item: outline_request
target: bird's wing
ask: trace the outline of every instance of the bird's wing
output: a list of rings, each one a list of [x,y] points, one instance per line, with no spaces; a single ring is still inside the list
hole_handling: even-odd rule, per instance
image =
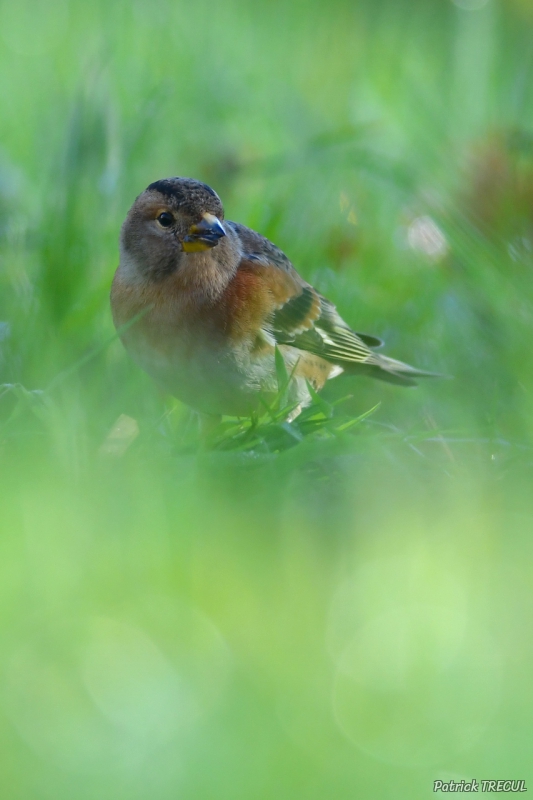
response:
[[[265,238],[245,227],[232,223],[244,246],[243,257],[239,269],[242,275],[253,274],[270,300],[263,318],[263,330],[279,344],[288,345],[314,354],[349,371],[364,373],[392,382],[406,385],[415,384],[414,378],[432,375],[377,353],[372,348],[381,346],[381,340],[371,335],[356,333],[344,321],[333,304],[302,279],[283,252]]]
[[[405,385],[416,385],[415,378],[434,377],[433,373],[422,371],[404,363],[375,352],[370,348],[381,346],[381,340],[376,337],[354,332],[344,321],[337,311],[336,307],[309,285],[304,284],[300,292],[293,295],[279,308],[273,312],[271,322],[271,330],[277,343],[291,345],[301,350],[310,352],[341,367],[347,372],[363,374],[393,383]]]
[[[339,365],[344,366],[348,363],[366,363],[375,355],[365,340],[378,344],[381,341],[367,335],[359,335],[349,328],[339,315],[334,305],[324,298],[311,285],[303,285],[299,294],[295,294],[272,314],[271,329],[278,343],[290,344],[300,349],[309,351]]]

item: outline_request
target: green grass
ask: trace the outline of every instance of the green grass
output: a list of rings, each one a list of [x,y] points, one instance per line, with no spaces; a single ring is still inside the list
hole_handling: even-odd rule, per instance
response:
[[[434,779],[511,778],[533,782],[529,743],[532,731],[530,612],[533,505],[533,290],[533,14],[526,0],[492,0],[475,12],[445,0],[369,0],[321,2],[133,3],[53,0],[47,4],[0,4],[0,676],[0,794],[3,800],[236,799],[300,800],[431,797]],[[384,337],[388,355],[452,377],[407,390],[364,379],[338,378],[294,424],[284,423],[283,396],[255,420],[227,420],[204,437],[187,408],[166,397],[131,363],[113,332],[108,299],[121,223],[134,197],[155,179],[177,174],[200,178],[217,188],[229,218],[246,223],[274,240],[355,328]]]

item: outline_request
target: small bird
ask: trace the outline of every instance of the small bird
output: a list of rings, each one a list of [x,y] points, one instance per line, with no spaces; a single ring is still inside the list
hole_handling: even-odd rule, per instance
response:
[[[309,385],[318,392],[327,380],[344,372],[372,376],[395,384],[414,385],[415,379],[434,375],[373,351],[383,343],[376,337],[353,331],[339,315],[334,305],[300,276],[284,253],[265,237],[241,224],[224,220],[224,209],[216,192],[204,183],[188,178],[177,177],[155,181],[136,198],[122,226],[120,240],[120,263],[113,280],[111,298],[113,320],[122,341],[132,358],[164,389],[199,412],[209,415],[249,416],[278,393],[277,347],[282,355],[290,381],[287,401],[292,408],[291,419],[312,400]]]

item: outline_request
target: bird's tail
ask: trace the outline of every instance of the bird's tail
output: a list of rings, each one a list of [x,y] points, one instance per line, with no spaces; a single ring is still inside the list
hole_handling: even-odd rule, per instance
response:
[[[426,371],[415,368],[398,360],[380,354],[374,353],[371,360],[363,364],[358,365],[353,373],[362,374],[394,384],[406,386],[414,386],[418,384],[416,379],[431,378],[442,378],[446,376],[440,374]]]

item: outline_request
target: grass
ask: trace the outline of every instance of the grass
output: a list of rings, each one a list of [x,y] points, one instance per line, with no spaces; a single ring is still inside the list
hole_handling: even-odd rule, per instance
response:
[[[533,779],[530,763],[531,714],[529,626],[533,447],[532,398],[533,130],[531,80],[533,17],[528,2],[493,0],[470,12],[448,0],[221,3],[53,2],[42,6],[0,5],[2,142],[0,152],[0,671],[1,799],[232,798],[429,798],[434,779]],[[228,420],[202,438],[189,410],[165,396],[129,361],[113,331],[108,302],[120,224],[135,195],[156,178],[178,174],[198,177],[218,189],[228,217],[248,224],[274,240],[356,328],[385,338],[387,355],[454,377],[407,390],[356,377],[336,379],[293,424],[286,424],[283,394],[255,420]]]

